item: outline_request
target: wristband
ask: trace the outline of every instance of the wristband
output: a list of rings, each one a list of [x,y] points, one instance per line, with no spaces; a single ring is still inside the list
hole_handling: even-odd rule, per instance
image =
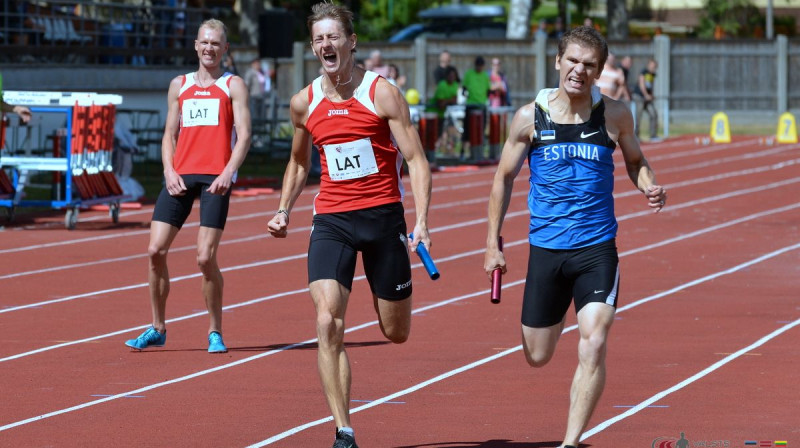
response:
[[[277,214],[281,214],[281,213],[285,215],[288,222],[289,217],[289,214],[287,210],[285,209],[280,209],[275,213]]]

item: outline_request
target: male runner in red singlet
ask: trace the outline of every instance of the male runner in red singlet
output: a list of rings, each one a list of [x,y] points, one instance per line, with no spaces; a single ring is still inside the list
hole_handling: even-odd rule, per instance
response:
[[[345,8],[328,3],[314,5],[308,21],[312,50],[322,64],[323,74],[291,99],[291,113],[295,131],[278,211],[268,224],[269,232],[276,237],[286,237],[291,209],[306,183],[311,157],[312,143],[319,149],[322,166],[319,193],[314,202],[315,211],[308,258],[310,292],[317,311],[318,365],[324,391],[337,428],[334,447],[356,447],[349,414],[351,376],[348,358],[344,348],[344,318],[353,280],[357,251],[362,253],[364,267],[383,334],[392,342],[401,343],[408,339],[411,316],[411,273],[408,249],[415,250],[419,242],[431,247],[427,226],[427,217],[431,188],[430,170],[417,133],[410,120],[408,105],[399,90],[375,73],[355,66],[356,36],[353,32],[352,13]],[[407,161],[417,214],[413,241],[408,242],[402,202],[403,193],[400,175],[403,159]]]
[[[190,213],[195,198],[200,197],[200,223],[197,242],[197,262],[203,275],[202,292],[210,318],[208,352],[221,353],[228,351],[222,339],[222,303],[223,279],[217,263],[217,250],[226,221],[232,184],[250,146],[251,130],[248,91],[242,78],[223,71],[221,60],[228,50],[227,33],[224,23],[211,18],[201,24],[194,44],[200,64],[196,72],[176,77],[171,81],[168,94],[168,113],[162,145],[162,160],[164,167],[165,187],[158,197],[152,220],[148,250],[150,294],[153,324],[137,338],[127,341],[126,345],[139,350],[153,346],[163,346],[166,340],[165,311],[170,285],[167,263],[167,255],[171,244]]]

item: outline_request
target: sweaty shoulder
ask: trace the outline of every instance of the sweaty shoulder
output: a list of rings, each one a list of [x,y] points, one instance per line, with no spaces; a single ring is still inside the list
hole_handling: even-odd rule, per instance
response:
[[[309,94],[310,86],[306,86],[291,98],[290,105],[292,120],[296,123],[294,124],[304,123],[305,119],[308,114],[309,103]]]
[[[180,89],[185,81],[186,78],[185,75],[179,75],[175,77],[170,81],[170,88],[175,88]]]
[[[510,134],[514,134],[516,142],[517,141],[529,143],[533,140],[535,133],[536,102],[534,101],[519,108],[515,114],[511,125]]]
[[[624,102],[608,98],[604,95],[603,100],[605,107],[605,120],[607,129],[610,137],[616,142],[620,136],[633,131],[633,118],[629,108]]]
[[[614,123],[632,116],[629,108],[624,102],[618,100],[614,100],[604,95],[603,100],[605,107],[605,117],[607,123]]]
[[[397,87],[388,82],[385,78],[378,78],[375,90],[375,107],[379,117],[385,118],[398,116],[402,111],[402,107],[407,108],[405,100]]]
[[[536,102],[534,101],[523,106],[517,111],[517,115],[523,118],[530,118],[531,121],[534,118],[536,109]]]

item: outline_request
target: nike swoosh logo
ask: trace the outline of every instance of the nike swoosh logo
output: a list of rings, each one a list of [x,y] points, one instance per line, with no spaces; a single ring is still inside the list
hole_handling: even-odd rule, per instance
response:
[[[581,132],[580,137],[581,138],[586,138],[598,133],[600,132],[598,131],[593,132],[588,134],[583,133],[585,132]]]
[[[594,293],[597,294],[604,292],[604,290],[594,290]]]

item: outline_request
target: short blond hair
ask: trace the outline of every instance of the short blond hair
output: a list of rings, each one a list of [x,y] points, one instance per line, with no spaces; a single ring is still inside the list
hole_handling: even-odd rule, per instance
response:
[[[221,32],[224,38],[227,43],[227,28],[225,24],[221,21],[217,19],[208,19],[201,23],[198,29],[198,34],[200,29],[204,28],[209,28],[213,30],[217,30]]]
[[[336,5],[328,1],[315,4],[312,7],[312,14],[308,17],[307,24],[310,33],[312,33],[312,28],[315,23],[325,19],[331,19],[339,22],[344,30],[348,37],[354,34],[353,21],[353,14],[349,9],[344,6]]]

